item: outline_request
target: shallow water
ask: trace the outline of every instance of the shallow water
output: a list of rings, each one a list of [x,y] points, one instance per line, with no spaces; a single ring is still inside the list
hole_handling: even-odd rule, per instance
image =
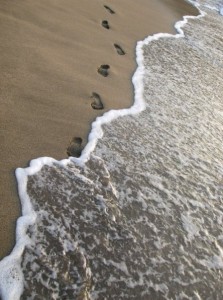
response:
[[[83,167],[71,162],[68,165],[53,161],[28,178],[27,191],[36,215],[35,223],[27,229],[31,241],[26,247],[21,262],[25,284],[22,299],[223,299],[223,234],[222,229],[223,207],[223,130],[223,108],[222,104],[223,86],[223,41],[222,37],[223,19],[213,7],[218,8],[217,1],[200,1],[202,10],[207,13],[206,17],[190,20],[184,28],[185,38],[161,38],[143,46],[144,70],[143,84],[146,109],[138,114],[121,117],[103,126],[104,136],[99,141],[88,162]],[[211,5],[213,9],[205,8],[205,4]]]

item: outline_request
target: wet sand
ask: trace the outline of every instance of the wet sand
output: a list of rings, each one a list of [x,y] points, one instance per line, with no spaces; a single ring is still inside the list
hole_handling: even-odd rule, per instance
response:
[[[0,214],[0,257],[4,256],[10,252],[14,243],[15,222],[20,212],[20,206],[17,194],[14,173],[16,167],[25,167],[31,159],[43,156],[48,156],[61,159],[75,154],[73,144],[82,142],[79,148],[83,147],[86,142],[92,121],[98,116],[111,109],[117,109],[131,106],[133,99],[133,90],[131,79],[136,67],[135,58],[135,48],[137,40],[141,40],[151,34],[161,32],[174,32],[173,24],[185,14],[196,14],[197,12],[192,6],[182,0],[109,0],[105,1],[97,0],[68,1],[42,0],[36,1],[30,0],[14,1],[0,0],[0,109],[1,133]]]

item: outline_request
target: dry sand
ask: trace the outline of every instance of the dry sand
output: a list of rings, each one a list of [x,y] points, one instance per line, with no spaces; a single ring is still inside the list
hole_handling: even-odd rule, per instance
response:
[[[174,32],[173,25],[182,15],[198,13],[191,6],[182,0],[67,0],[63,1],[55,0],[22,0],[16,1],[0,0],[0,117],[1,125],[0,129],[1,139],[0,206],[0,258],[9,253],[14,243],[15,222],[20,212],[20,206],[17,194],[14,173],[16,167],[25,167],[31,159],[43,156],[48,156],[60,159],[67,157],[67,148],[73,137],[80,137],[86,143],[91,123],[97,116],[112,108],[121,108],[131,106],[133,99],[133,88],[130,80],[136,67],[135,58],[135,48],[137,40],[141,40],[150,34],[161,32]],[[99,94],[105,108],[101,110],[92,109],[92,92]],[[98,69],[102,64],[109,65],[108,76],[104,77],[98,73]],[[125,51],[125,55],[119,55],[114,45],[116,43]],[[102,20],[108,21],[110,29],[102,27]],[[111,13],[110,8],[116,13]]]

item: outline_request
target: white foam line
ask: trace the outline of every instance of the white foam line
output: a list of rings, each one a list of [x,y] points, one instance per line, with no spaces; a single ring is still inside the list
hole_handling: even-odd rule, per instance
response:
[[[220,12],[218,13],[223,16],[223,3],[221,4],[219,4],[218,7],[209,5],[208,4],[204,5],[204,7],[214,11]]]
[[[29,167],[23,169],[21,168],[16,169],[16,176],[18,183],[18,189],[22,207],[22,216],[17,220],[16,233],[16,244],[11,254],[0,261],[0,295],[3,300],[19,300],[22,294],[24,281],[23,274],[21,268],[21,262],[22,256],[25,246],[29,244],[30,240],[27,234],[26,234],[28,227],[34,224],[36,219],[36,214],[32,207],[30,199],[27,193],[27,186],[28,176],[35,174],[45,165],[51,166],[54,163],[65,166],[72,161],[79,165],[84,165],[89,160],[91,152],[94,150],[98,140],[102,138],[103,134],[102,125],[106,124],[119,117],[141,113],[146,106],[143,96],[144,91],[143,84],[143,79],[145,71],[142,45],[147,45],[151,42],[163,38],[179,38],[184,37],[184,33],[182,27],[186,24],[188,19],[203,17],[206,14],[199,9],[200,4],[190,1],[193,5],[197,7],[200,12],[200,16],[184,16],[182,21],[179,21],[174,25],[178,33],[175,35],[165,33],[161,33],[149,36],[143,41],[138,41],[136,48],[136,59],[138,66],[136,71],[132,79],[135,93],[134,97],[135,101],[132,107],[128,109],[112,110],[97,118],[92,124],[92,129],[89,135],[88,142],[80,158],[76,158],[72,157],[59,161],[52,158],[46,157],[39,158],[31,161]]]
[[[209,5],[204,5],[204,7],[209,8],[207,9],[218,11],[219,9],[217,7]]]

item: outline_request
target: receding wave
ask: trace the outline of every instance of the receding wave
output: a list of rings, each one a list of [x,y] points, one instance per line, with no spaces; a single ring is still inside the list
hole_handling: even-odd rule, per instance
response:
[[[17,244],[11,255],[2,261],[0,267],[5,270],[0,277],[1,296],[5,299],[18,299],[24,288],[21,299],[204,299],[223,299],[223,236],[222,229],[223,207],[223,130],[223,110],[222,106],[223,84],[222,72],[223,64],[223,42],[222,35],[223,21],[217,1],[199,1],[203,17],[191,18],[184,27],[185,36],[157,35],[138,44],[138,69],[134,78],[136,104],[130,111],[112,112],[94,123],[89,143],[80,159],[72,159],[59,162],[48,158],[39,159],[32,162],[30,168],[17,170],[20,195],[23,202],[23,216],[19,221],[17,229]],[[102,123],[103,135],[97,128]],[[17,285],[18,291],[12,288]]]

